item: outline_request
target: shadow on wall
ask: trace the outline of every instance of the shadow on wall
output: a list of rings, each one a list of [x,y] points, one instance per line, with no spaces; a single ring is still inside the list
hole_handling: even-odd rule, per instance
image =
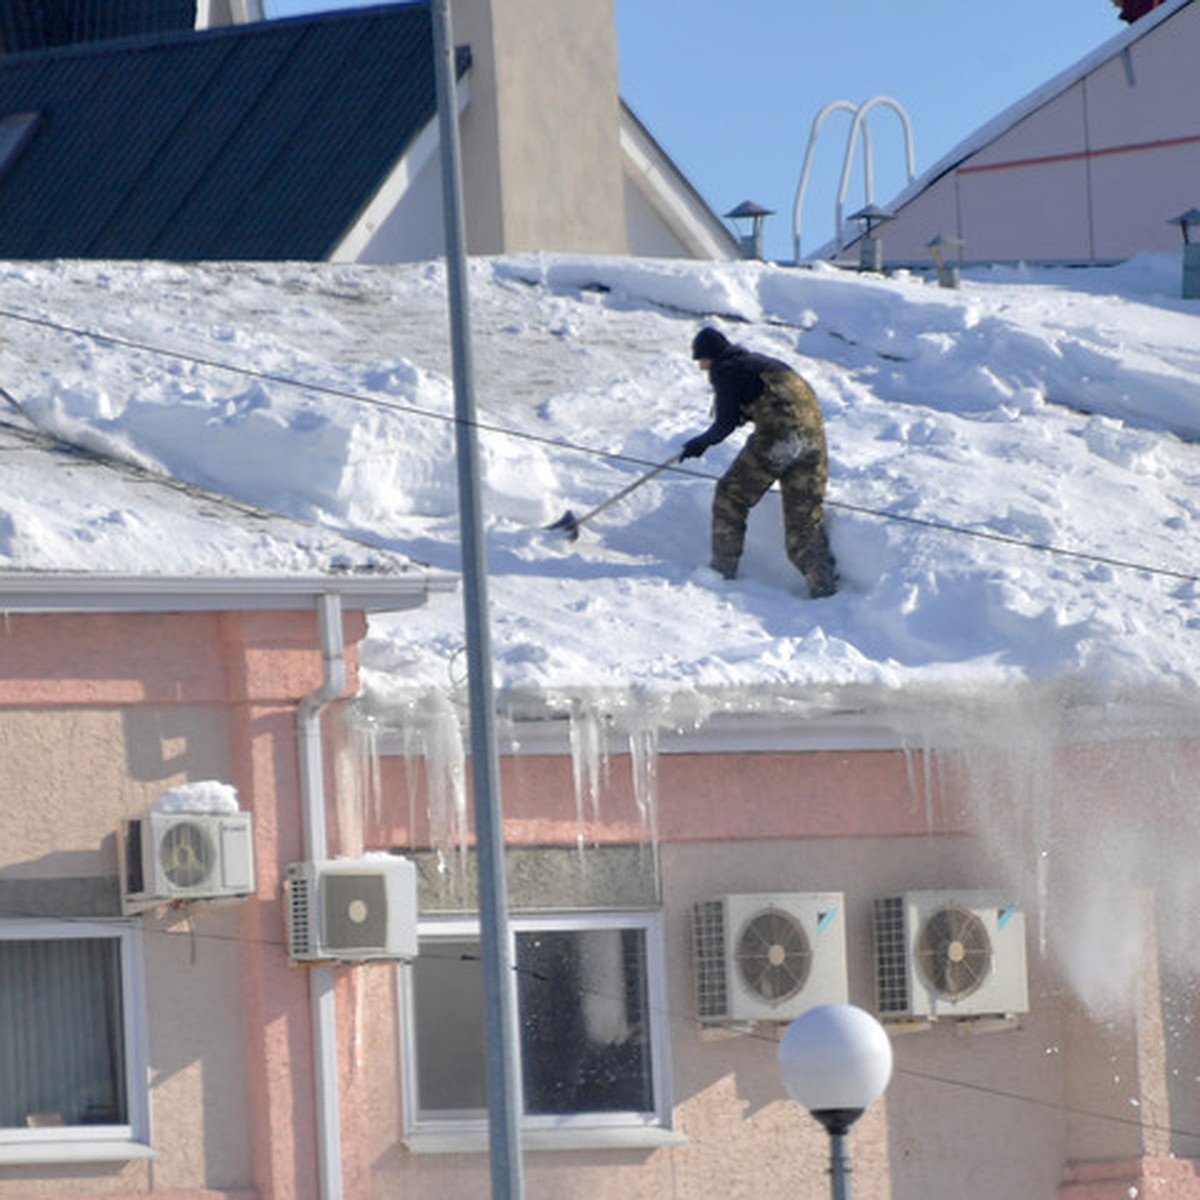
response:
[[[132,778],[144,782],[206,778],[228,778],[228,734],[223,722],[213,722],[211,706],[173,706],[168,708],[128,707],[123,714],[129,771]]]

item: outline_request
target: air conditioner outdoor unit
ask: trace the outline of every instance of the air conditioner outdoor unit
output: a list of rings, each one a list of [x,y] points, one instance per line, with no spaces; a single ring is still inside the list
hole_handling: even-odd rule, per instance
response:
[[[844,899],[842,893],[801,893],[793,894],[732,894],[696,904],[693,910],[693,941],[698,1017],[702,1022],[789,1021],[816,1004],[845,1002],[848,994],[845,943]]]
[[[361,858],[298,862],[288,866],[286,877],[289,953],[294,960],[344,962],[377,959],[407,960],[417,957],[417,890],[416,867],[409,859],[379,853]]]
[[[993,891],[913,891],[874,902],[877,1008],[881,1019],[1007,1016],[1028,1012],[1025,916],[1009,897]]]
[[[141,817],[123,822],[117,836],[122,912],[128,915],[173,902],[246,898],[255,888],[252,815],[246,812],[210,813],[151,812]]]

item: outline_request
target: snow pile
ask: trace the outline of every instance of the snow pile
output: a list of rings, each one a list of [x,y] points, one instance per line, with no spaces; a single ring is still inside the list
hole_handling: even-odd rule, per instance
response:
[[[641,697],[681,723],[718,708],[817,710],[1026,684],[1053,687],[1079,701],[1153,695],[1190,701],[1200,674],[1200,603],[1191,529],[1197,514],[1200,334],[1196,303],[1180,301],[1178,260],[1150,256],[1110,270],[968,272],[957,292],[911,274],[890,279],[749,263],[709,264],[564,256],[522,256],[473,262],[471,283],[497,683],[512,707],[567,707],[581,696]],[[38,427],[111,455],[451,571],[460,567],[452,396],[443,270],[436,263],[393,266],[9,264],[0,271],[0,383]],[[837,596],[813,602],[783,554],[777,499],[768,496],[754,513],[740,579],[726,583],[707,568],[711,483],[741,445],[742,435],[655,479],[588,523],[575,543],[542,528],[569,509],[580,515],[618,492],[709,422],[708,384],[689,358],[690,339],[702,320],[794,364],[813,384],[826,412],[831,454],[830,529],[844,584]],[[365,688],[377,708],[463,684],[461,597],[446,594],[420,611],[373,619],[363,653]],[[32,515],[13,496],[0,503],[0,568],[160,571],[152,540],[128,532],[172,519],[152,511],[113,511],[108,524],[125,532],[118,546],[99,520],[62,536],[22,536]],[[256,570],[252,544],[239,565]]]
[[[177,785],[164,789],[152,805],[154,812],[226,815],[239,812],[238,792],[234,786],[214,780],[202,780]]]

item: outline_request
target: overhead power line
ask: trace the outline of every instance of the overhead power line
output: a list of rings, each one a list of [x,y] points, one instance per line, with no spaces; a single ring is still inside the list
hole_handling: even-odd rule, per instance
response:
[[[204,355],[165,347],[134,338],[107,333],[7,309],[0,309],[0,318],[130,351],[137,351],[286,388],[294,389],[451,425],[459,423],[455,415],[416,405],[407,405],[328,384],[304,380],[278,372],[231,363]],[[1041,541],[1034,541],[995,531],[880,509],[826,496],[825,507],[877,519],[1069,559],[1184,582],[1200,582],[1199,572],[1160,566]],[[471,425],[477,430],[588,457],[643,469],[660,465],[649,459],[603,449],[476,419]],[[670,473],[699,479],[714,480],[712,472],[676,465],[666,468]]]
[[[1067,1116],[1080,1117],[1141,1130],[1200,1140],[1200,1130],[1148,1121],[1138,1115],[1108,1112],[1040,1097],[963,1078],[958,1078],[896,1065],[893,1075],[938,1086],[962,1090],[1004,1101],[1028,1105]],[[266,936],[253,937],[244,933],[207,932],[196,928],[188,914],[183,914],[183,928],[174,928],[146,925],[146,936],[163,939],[186,940],[193,945],[191,960],[197,962],[196,946],[208,942],[232,947],[246,944],[286,951],[287,945],[284,939]],[[10,908],[0,908],[0,920],[43,919],[86,927],[109,923],[119,919],[113,916],[85,916]],[[479,963],[479,956],[466,952],[442,954],[426,949],[419,956],[426,961]],[[738,1030],[744,1040],[777,1047],[779,1037],[747,1027]],[[697,1022],[693,1014],[668,1006],[662,1011],[669,1022],[694,1027]],[[581,992],[610,1001],[624,999],[624,994],[606,992],[597,986],[580,984]],[[514,974],[541,980],[536,972],[514,963],[511,968]],[[347,964],[347,969],[355,969],[365,964]],[[387,965],[380,961],[373,966]]]

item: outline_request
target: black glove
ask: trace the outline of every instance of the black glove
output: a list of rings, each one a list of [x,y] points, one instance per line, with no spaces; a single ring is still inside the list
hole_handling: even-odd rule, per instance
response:
[[[708,444],[702,436],[698,435],[688,440],[684,445],[680,454],[680,462],[692,458],[699,458],[707,448]]]

